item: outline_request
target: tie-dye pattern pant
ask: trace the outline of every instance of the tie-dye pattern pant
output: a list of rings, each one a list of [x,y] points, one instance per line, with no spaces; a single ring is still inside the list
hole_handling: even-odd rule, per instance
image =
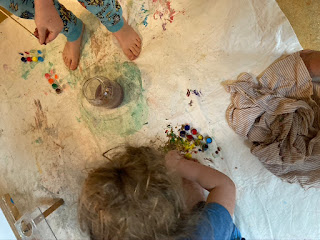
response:
[[[122,17],[122,10],[120,5],[117,0],[77,0],[80,4],[92,13],[97,16],[103,25],[111,32],[116,32],[121,29],[124,24],[124,21]],[[68,41],[75,41],[80,37],[82,29],[83,24],[81,20],[76,17],[72,12],[68,10],[61,4],[57,0],[53,0],[55,6],[63,22],[64,27],[61,33],[65,35]],[[35,9],[34,0],[0,0],[0,5],[16,16],[27,19],[34,19]]]

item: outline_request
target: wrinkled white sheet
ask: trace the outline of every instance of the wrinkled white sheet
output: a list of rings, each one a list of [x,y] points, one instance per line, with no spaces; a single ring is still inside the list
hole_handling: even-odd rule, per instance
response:
[[[242,72],[260,73],[277,58],[283,54],[291,53],[302,49],[288,21],[274,0],[222,0],[210,1],[174,0],[171,4],[172,9],[182,12],[175,16],[172,23],[159,19],[159,14],[152,18],[155,11],[161,9],[162,5],[153,5],[152,1],[122,1],[125,17],[137,29],[143,40],[143,49],[141,55],[135,62],[141,71],[143,92],[148,114],[145,125],[137,132],[123,137],[114,132],[106,132],[100,135],[88,128],[90,119],[84,120],[81,109],[83,105],[79,104],[81,84],[86,77],[96,73],[95,66],[110,69],[109,64],[113,62],[121,63],[126,61],[115,41],[102,25],[74,0],[63,0],[63,4],[85,21],[86,31],[84,48],[79,70],[74,73],[67,72],[60,56],[65,40],[62,35],[46,47],[47,57],[43,65],[39,64],[30,71],[26,81],[21,76],[26,72],[26,68],[21,67],[18,52],[38,47],[37,42],[11,20],[7,20],[0,24],[0,113],[0,191],[9,192],[22,210],[29,210],[41,203],[40,198],[61,197],[66,200],[66,205],[50,216],[49,221],[58,239],[87,238],[78,232],[76,218],[76,204],[84,169],[96,165],[101,159],[101,153],[110,148],[124,142],[135,144],[162,144],[165,140],[164,131],[167,124],[178,125],[188,122],[202,131],[214,137],[218,145],[222,147],[223,159],[215,157],[213,166],[232,177],[237,186],[237,204],[235,214],[235,222],[246,239],[318,239],[320,235],[319,190],[315,189],[304,190],[296,184],[291,185],[283,182],[266,170],[250,152],[244,140],[238,136],[228,127],[225,117],[225,111],[230,101],[228,94],[221,85],[223,80],[234,79]],[[49,69],[48,61],[53,63],[55,68],[64,79],[78,77],[79,81],[59,96],[53,92],[43,76]],[[195,96],[186,97],[187,88],[201,90],[203,94],[200,98]],[[142,6],[150,11],[147,27],[141,23],[147,15],[141,10]],[[35,99],[39,99],[45,118],[36,111]],[[41,117],[45,127],[35,128],[35,119]],[[26,20],[19,20],[33,31],[34,23]],[[93,47],[96,41],[104,44],[98,50]],[[187,104],[192,99],[194,103],[192,107]],[[162,27],[162,23],[167,23],[164,32]],[[159,141],[153,143],[155,136]],[[207,157],[215,150],[211,149]]]

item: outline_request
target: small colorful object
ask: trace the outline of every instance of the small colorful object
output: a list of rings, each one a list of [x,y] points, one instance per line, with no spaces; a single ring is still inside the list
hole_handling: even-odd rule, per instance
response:
[[[47,79],[50,79],[50,74],[48,73],[46,73],[45,76]]]
[[[187,135],[187,138],[189,141],[193,140],[193,136],[191,135]]]
[[[27,62],[27,59],[24,57],[22,57],[21,60],[23,62]]]
[[[186,132],[184,131],[180,131],[179,136],[180,134],[180,137],[184,138],[186,136]]]
[[[32,61],[34,62],[38,62],[38,57],[32,57]]]
[[[51,78],[47,81],[51,84],[55,83],[53,82],[55,81]]]
[[[42,57],[38,57],[38,61],[41,62],[45,61],[44,60]]]
[[[203,140],[203,136],[202,135],[198,135],[198,139],[201,140]]]
[[[194,136],[195,135],[197,134],[197,130],[196,129],[192,129],[191,132]]]
[[[27,61],[30,62],[32,62],[32,58],[31,57],[27,57]]]
[[[188,131],[190,130],[190,125],[185,125],[184,128],[187,132]]]
[[[212,143],[212,138],[208,137],[206,137],[206,143],[208,144]]]
[[[58,85],[54,83],[53,82],[52,87],[53,89],[57,89],[58,87]]]
[[[55,90],[57,94],[59,94],[63,91],[59,88],[56,88]]]
[[[202,147],[202,151],[206,151],[208,149],[208,145],[206,144],[205,143]]]

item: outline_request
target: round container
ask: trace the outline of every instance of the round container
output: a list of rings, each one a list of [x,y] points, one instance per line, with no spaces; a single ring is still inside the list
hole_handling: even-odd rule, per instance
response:
[[[82,90],[83,94],[89,103],[95,106],[98,106],[107,108],[111,109],[117,107],[122,103],[124,95],[122,87],[115,81],[111,81],[108,79],[104,77],[96,77],[88,79],[83,85],[83,89]]]

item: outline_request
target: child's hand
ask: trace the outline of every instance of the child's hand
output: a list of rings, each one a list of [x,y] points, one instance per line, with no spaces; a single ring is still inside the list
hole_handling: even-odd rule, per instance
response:
[[[63,27],[63,23],[54,5],[52,0],[35,0],[35,22],[37,27],[39,39],[40,44],[46,44],[54,40],[61,31],[62,31]]]
[[[178,165],[182,158],[183,160],[184,158],[179,151],[175,150],[172,150],[168,152],[165,157],[165,164],[169,171],[176,171]]]

